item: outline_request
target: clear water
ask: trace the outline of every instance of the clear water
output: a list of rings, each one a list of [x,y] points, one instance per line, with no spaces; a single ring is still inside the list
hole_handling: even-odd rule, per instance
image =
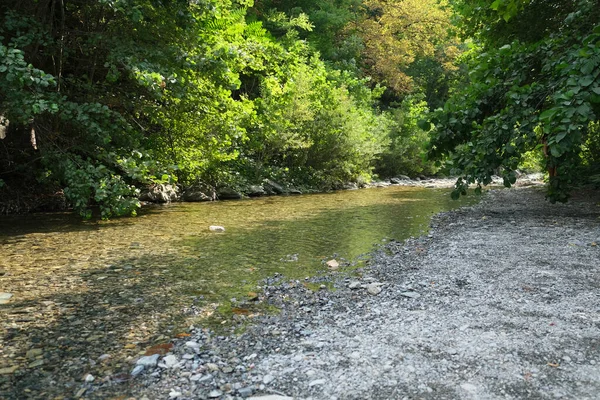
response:
[[[372,249],[374,245],[390,239],[400,240],[424,233],[433,214],[465,204],[451,200],[447,190],[394,187],[298,196],[270,197],[246,200],[209,203],[182,203],[145,209],[139,217],[109,221],[83,222],[68,214],[44,214],[0,218],[0,271],[9,272],[0,276],[0,292],[14,293],[13,302],[34,305],[44,301],[82,305],[90,295],[100,297],[106,306],[121,303],[134,305],[135,300],[151,304],[176,305],[169,312],[176,313],[177,307],[184,307],[192,295],[201,298],[203,304],[229,305],[231,298],[243,299],[256,290],[261,279],[278,272],[292,278],[301,278],[327,271],[324,261],[333,258],[350,261]],[[226,228],[224,233],[209,232],[209,225],[220,225]],[[122,290],[109,289],[110,285],[121,285]],[[474,202],[474,196],[465,200]]]

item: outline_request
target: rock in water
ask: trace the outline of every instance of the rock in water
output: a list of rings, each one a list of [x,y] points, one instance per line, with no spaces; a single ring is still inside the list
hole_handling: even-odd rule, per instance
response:
[[[327,261],[326,265],[330,268],[332,269],[336,269],[339,268],[339,263],[334,259]]]
[[[209,230],[213,232],[225,232],[225,228],[223,226],[211,225],[213,226],[209,226]]]
[[[9,301],[13,296],[13,294],[4,292],[1,292],[0,295],[0,304],[5,304],[9,302]]]

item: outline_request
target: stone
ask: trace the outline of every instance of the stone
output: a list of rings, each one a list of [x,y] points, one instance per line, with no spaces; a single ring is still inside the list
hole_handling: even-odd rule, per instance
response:
[[[91,374],[86,374],[84,378],[84,380],[86,383],[90,383],[94,381],[95,379],[95,377]]]
[[[372,295],[378,295],[382,290],[379,284],[373,283],[366,285],[367,292]]]
[[[27,366],[27,368],[35,368],[40,366],[44,364],[44,360],[40,359],[34,361]]]
[[[182,393],[173,389],[169,394],[169,397],[172,398],[177,398],[182,396]]]
[[[267,193],[261,185],[253,185],[249,186],[246,192],[249,197],[258,197],[266,195]]]
[[[222,370],[223,373],[231,373],[235,370],[231,367],[223,367]]]
[[[310,382],[309,383],[309,387],[317,386],[318,385],[322,385],[326,383],[326,380],[324,379],[316,379],[318,380],[314,380]]]
[[[333,259],[328,261],[327,260],[326,264],[329,268],[334,269],[335,269],[339,268],[339,264],[340,265],[337,260]]]
[[[265,396],[261,396],[251,397],[247,399],[249,400],[295,400],[291,397],[280,395],[266,395]]]
[[[143,190],[138,200],[159,203],[167,203],[178,200],[177,187],[169,184],[154,184]]]
[[[209,371],[219,371],[219,368],[217,364],[213,363],[208,363],[207,362],[206,367]]]
[[[104,354],[100,356],[99,355],[98,360],[102,362],[107,360],[111,357],[110,354]]]
[[[27,350],[26,357],[32,359],[43,354],[43,350],[38,348]]]
[[[18,370],[19,368],[19,366],[12,366],[10,367],[0,368],[0,375],[7,375],[12,374]]]
[[[397,178],[401,180],[408,181],[412,180],[409,178],[411,177],[409,177],[405,175],[398,175]]]
[[[210,392],[208,396],[210,398],[217,398],[224,394],[223,393],[221,390],[219,390],[215,389]]]
[[[301,190],[294,188],[290,188],[288,191],[289,194],[294,195],[299,195],[303,194]]]
[[[200,348],[200,344],[194,341],[188,341],[184,343],[185,347],[193,349],[198,349]]]
[[[285,193],[285,189],[279,184],[269,179],[265,179],[263,182],[263,187],[266,192],[270,194],[281,194]]]
[[[218,189],[217,190],[217,198],[223,200],[241,199],[243,196],[241,193],[229,187],[222,187]]]
[[[202,383],[207,383],[212,381],[213,380],[213,376],[210,374],[206,374],[208,375],[201,376],[201,377],[197,379],[197,382]]]
[[[225,228],[222,226],[215,225],[212,225],[208,227],[211,232],[225,232]]]
[[[239,389],[238,388],[238,393],[241,397],[246,398],[252,395],[253,391],[254,390],[250,387],[244,387]]]
[[[353,290],[358,289],[362,286],[362,283],[359,281],[353,281],[348,284],[348,288]]]
[[[404,297],[411,298],[415,299],[420,297],[421,296],[419,293],[412,291],[404,291],[406,292],[401,292],[400,295]]]
[[[141,357],[136,363],[136,365],[141,365],[145,367],[155,367],[158,363],[159,355],[157,354],[153,354],[155,355]]]
[[[163,362],[167,368],[173,368],[179,362],[178,358],[174,355],[171,354],[164,357],[162,361],[164,361]]]
[[[137,376],[143,372],[144,368],[144,366],[142,365],[138,365],[132,370],[131,374],[133,377]]]
[[[200,182],[198,182],[185,189],[182,195],[182,200],[189,202],[201,202],[212,201],[216,200],[217,194],[215,188],[207,184]]]
[[[7,304],[13,296],[13,294],[5,292],[0,292],[0,304]]]
[[[269,384],[270,383],[275,380],[275,377],[272,375],[268,374],[264,376],[262,380],[265,385]]]

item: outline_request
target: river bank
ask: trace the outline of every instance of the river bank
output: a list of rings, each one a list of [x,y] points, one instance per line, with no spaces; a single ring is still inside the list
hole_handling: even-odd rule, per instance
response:
[[[273,394],[301,399],[377,399],[416,398],[435,399],[546,398],[593,399],[600,390],[600,311],[598,304],[600,244],[600,212],[598,192],[580,192],[566,205],[550,205],[538,188],[491,191],[480,204],[435,216],[428,236],[388,244],[373,254],[370,264],[355,276],[337,279],[335,275],[317,280],[291,281],[275,277],[265,283],[263,301],[281,308],[281,314],[262,318],[239,337],[215,336],[205,329],[191,330],[189,336],[176,343],[168,356],[145,359],[137,367],[138,378],[131,381],[126,393],[142,399],[240,398]],[[333,281],[336,291],[308,289],[308,283],[324,284]]]

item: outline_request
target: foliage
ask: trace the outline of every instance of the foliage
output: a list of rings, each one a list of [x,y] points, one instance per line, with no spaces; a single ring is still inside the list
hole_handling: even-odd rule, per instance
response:
[[[419,125],[419,121],[427,117],[428,111],[428,104],[423,100],[423,96],[411,96],[404,101],[399,108],[385,113],[391,125],[388,133],[390,144],[380,156],[376,171],[378,175],[385,177],[394,177],[403,174],[414,176],[425,174],[430,175],[437,172],[431,163],[426,163],[423,158],[426,144],[428,140],[428,131],[422,129]]]
[[[523,3],[523,9],[515,18],[516,27],[523,30],[523,40],[519,39],[518,30],[510,43],[501,44],[493,34],[495,26],[489,29],[491,37],[486,38],[484,31],[481,52],[471,61],[470,84],[455,94],[432,119],[435,126],[429,151],[430,157],[439,158],[449,156],[453,172],[462,176],[457,182],[454,197],[464,194],[469,184],[476,183],[478,188],[491,182],[491,176],[500,171],[507,187],[516,181],[515,172],[525,153],[536,149],[546,153],[546,166],[550,174],[548,196],[551,201],[566,201],[569,189],[581,160],[580,156],[583,140],[593,132],[588,129],[590,122],[596,120],[600,109],[600,40],[599,9],[595,1],[583,0],[577,4],[576,11],[567,14],[554,32],[545,31],[542,38],[532,38],[522,18],[533,18],[532,10],[540,6],[540,2]],[[554,15],[553,22],[565,11],[565,7],[553,8]],[[507,24],[503,18],[497,24]]]

